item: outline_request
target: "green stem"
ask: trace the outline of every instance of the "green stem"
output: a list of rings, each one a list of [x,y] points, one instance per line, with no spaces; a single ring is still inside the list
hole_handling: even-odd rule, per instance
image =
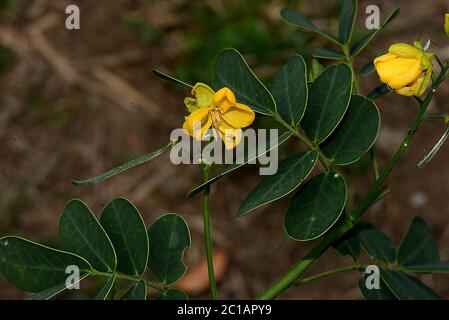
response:
[[[313,143],[304,135],[300,133],[300,131],[287,123],[278,115],[274,117],[276,121],[277,121],[287,129],[297,138],[301,141],[308,147],[312,150],[316,150],[317,151],[319,156],[319,160],[327,172],[332,171],[332,166],[328,159],[327,159],[319,148],[318,146]]]
[[[297,281],[296,285],[303,285],[313,281],[321,279],[330,276],[341,273],[343,273],[356,270],[360,271],[367,267],[366,266],[362,264],[358,264],[354,265],[343,267],[338,268],[323,272],[309,277],[303,278]]]
[[[211,237],[210,214],[210,199],[209,201],[210,185],[204,191],[203,201],[204,211],[203,217],[204,231],[204,238],[206,254],[207,262],[210,290],[211,300],[218,300],[216,283],[213,264],[213,260],[212,243]],[[206,164],[203,165],[204,179],[205,182],[209,181],[210,177],[211,166]]]
[[[379,177],[379,168],[377,158],[375,154],[375,150],[374,146],[372,146],[369,152],[372,166],[372,168],[375,180],[377,180]]]
[[[345,61],[349,66],[351,70],[353,77],[353,87],[354,91],[356,94],[360,94],[360,90],[359,85],[358,76],[355,70],[353,61],[353,57],[350,56],[349,48],[348,45],[342,45],[341,47],[344,53],[345,57]]]
[[[106,272],[92,271],[91,274],[95,276],[114,277],[118,279],[127,280],[132,282],[136,282],[145,281],[146,286],[153,288],[160,291],[166,291],[167,288],[163,285],[146,280],[141,277],[128,275],[117,272],[109,272],[111,273]]]
[[[436,80],[432,85],[425,99],[420,105],[419,110],[406,136],[394,155],[386,165],[370,189],[361,201],[352,212],[347,215],[344,221],[340,223],[327,234],[320,243],[316,246],[278,279],[256,298],[261,299],[274,299],[288,288],[296,283],[297,279],[306,272],[330,246],[347,232],[352,229],[360,218],[379,198],[383,191],[382,184],[397,164],[407,149],[415,135],[420,125],[425,119],[425,113],[436,90],[445,78],[447,69],[443,69]]]

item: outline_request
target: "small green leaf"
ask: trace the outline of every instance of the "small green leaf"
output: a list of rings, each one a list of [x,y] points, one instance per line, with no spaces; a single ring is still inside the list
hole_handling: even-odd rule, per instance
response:
[[[371,148],[375,141],[380,127],[380,114],[374,102],[362,96],[354,95],[351,100],[349,108],[339,126],[329,138],[325,142],[321,147],[322,153],[332,162],[337,165],[347,165],[356,161]]]
[[[143,274],[146,268],[149,252],[149,247],[148,236],[145,224],[139,212],[135,206],[125,198],[117,198],[110,202],[104,210],[100,220],[102,225],[109,237],[116,251],[118,261],[116,269],[125,274],[139,276]]]
[[[316,163],[319,154],[315,151],[310,151],[308,152],[292,156],[280,162],[277,172],[273,175],[266,175],[261,181],[251,192],[245,199],[241,205],[236,215],[236,218],[242,216],[259,207],[281,198],[285,196],[297,188],[312,171]]]
[[[396,271],[381,268],[380,272],[382,279],[388,287],[398,299],[403,300],[439,300],[440,298],[435,292],[426,286],[417,279],[406,274]]]
[[[326,38],[334,43],[334,44],[341,45],[340,41],[335,35],[328,31],[319,30],[312,21],[300,13],[284,7],[281,11],[281,15],[284,20],[301,28],[305,30],[313,32],[318,34]]]
[[[161,282],[168,284],[174,283],[183,276],[187,268],[183,261],[183,256],[185,251],[190,245],[190,233],[187,225],[184,219],[180,216],[176,214],[166,214],[154,222],[148,231],[150,246],[150,253],[148,261],[148,266],[156,278]]]
[[[396,256],[395,248],[389,237],[384,233],[373,225],[368,223],[359,223],[358,228],[358,232],[359,238],[363,248],[367,255],[373,258],[373,259],[389,263],[394,263]]]
[[[301,124],[307,135],[313,142],[318,144],[324,141],[333,131],[341,121],[348,107],[350,101],[352,86],[352,72],[348,65],[344,64],[332,65],[322,72],[312,85],[310,89],[307,109],[303,118]]]
[[[274,78],[271,91],[277,106],[277,111],[284,120],[289,124],[295,126],[299,123],[304,114],[306,108],[308,92],[306,64],[302,56],[298,55],[293,55]]]
[[[437,263],[440,261],[439,253],[437,244],[433,238],[431,231],[423,219],[419,217],[415,217],[412,222],[408,230],[400,244],[398,251],[398,264],[405,267],[410,266],[414,266]]]
[[[167,150],[171,148],[176,142],[170,142],[170,143],[156,151],[143,155],[124,164],[110,170],[98,176],[84,180],[72,180],[71,182],[75,185],[89,185],[98,183],[132,168],[149,161],[163,154]]]
[[[39,292],[66,283],[67,275],[66,270],[68,266],[77,266],[80,270],[80,276],[83,276],[91,271],[91,267],[87,261],[76,255],[47,247],[18,237],[10,236],[0,238],[0,271],[7,280],[13,284],[19,289],[28,292]]]
[[[114,277],[110,277],[104,282],[100,288],[96,291],[92,297],[92,300],[106,300],[114,285],[116,278]]]
[[[370,61],[360,69],[359,76],[361,78],[363,78],[367,76],[375,71],[375,67],[373,62],[372,60]]]
[[[154,299],[156,300],[189,300],[187,294],[180,290],[175,288],[171,288],[164,292],[163,292]]]
[[[365,281],[365,277],[364,277],[359,280],[359,288],[362,294],[362,295],[365,300],[397,300],[396,296],[393,294],[382,280],[380,280],[380,288],[378,289],[372,288],[374,289],[367,289]]]
[[[215,70],[214,87],[217,90],[224,87],[227,87],[233,91],[236,96],[238,101],[251,107],[254,111],[262,114],[271,115],[275,114],[276,110],[276,106],[272,96],[268,90],[263,84],[255,75],[251,70],[240,53],[234,49],[226,49],[220,53],[217,59]]]
[[[420,169],[428,163],[435,155],[443,145],[449,136],[449,125],[448,127],[443,135],[428,154],[416,165],[417,169]]]
[[[59,239],[64,250],[74,253],[84,258],[91,264],[93,268],[99,271],[106,272],[115,270],[117,261],[114,249],[111,242],[103,228],[88,207],[81,201],[77,199],[72,199],[66,206],[60,218],[59,233]]]
[[[145,282],[146,281],[141,280],[136,284],[131,287],[125,294],[122,298],[122,300],[146,300],[147,294],[147,288]]]
[[[259,148],[262,144],[256,143],[248,148],[246,151],[241,154],[237,153],[235,159],[234,164],[225,165],[221,168],[220,172],[213,177],[207,181],[203,183],[194,189],[188,194],[188,198],[192,198],[201,192],[205,189],[211,184],[215,182],[224,176],[243,166],[248,163],[253,163],[256,159],[265,154],[269,151],[273,150],[291,137],[292,133],[289,131],[276,135],[270,135],[268,140],[265,144],[266,148]]]
[[[399,8],[396,8],[384,22],[380,28],[371,30],[361,38],[351,47],[350,52],[351,56],[354,56],[360,53],[376,35],[384,29],[400,12]]]
[[[449,261],[438,261],[438,262],[422,264],[415,266],[408,266],[404,267],[405,270],[409,272],[420,273],[449,273]]]
[[[182,85],[188,87],[193,88],[193,86],[181,80],[177,79],[162,72],[154,69],[152,71],[155,76],[159,78],[173,83]]]
[[[346,44],[350,42],[355,22],[356,18],[357,10],[357,0],[341,0],[341,7],[339,23],[339,39],[341,43]]]
[[[328,173],[323,173],[310,179],[297,193],[291,202],[287,210],[284,221],[286,233],[292,238],[296,240],[305,241],[312,240],[322,235],[333,226],[340,216],[344,208],[346,201],[347,191],[344,179],[341,175],[332,172]]]
[[[347,255],[351,256],[354,261],[358,261],[360,254],[360,244],[356,230],[355,231],[354,229],[350,231],[343,237],[333,246],[339,253],[343,255]]]
[[[392,91],[392,90],[387,84],[384,84],[380,85],[371,91],[367,96],[368,99],[370,99],[374,100]]]
[[[332,49],[326,48],[321,48],[319,49],[318,49],[314,52],[313,57],[318,58],[336,60],[341,60],[345,59],[345,57],[343,53],[336,51]]]

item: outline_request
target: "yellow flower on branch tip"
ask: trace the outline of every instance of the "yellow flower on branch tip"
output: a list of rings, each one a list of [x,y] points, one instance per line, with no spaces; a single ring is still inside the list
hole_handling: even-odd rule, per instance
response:
[[[424,94],[430,83],[432,72],[432,66],[431,59],[434,54],[423,51],[421,44],[417,41],[412,45],[401,43],[394,44],[389,47],[388,53],[376,58],[374,61],[375,68],[379,76],[381,81],[387,84],[399,94],[406,96],[420,96]]]
[[[447,36],[449,37],[449,13],[446,13],[445,16],[445,21],[444,28]]]
[[[225,87],[216,92],[207,85],[203,83],[197,83],[192,90],[192,97],[186,97],[184,101],[188,110],[191,114],[186,117],[182,128],[191,136],[200,141],[204,139],[207,131],[212,128],[215,136],[219,134],[227,149],[233,149],[240,143],[242,135],[242,128],[249,126],[254,121],[255,115],[254,111],[246,105],[237,102],[235,95],[229,88]]]

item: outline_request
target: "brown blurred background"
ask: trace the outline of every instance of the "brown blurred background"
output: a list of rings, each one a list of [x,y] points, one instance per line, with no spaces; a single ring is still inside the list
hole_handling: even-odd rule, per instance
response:
[[[268,81],[292,53],[309,54],[324,42],[281,21],[278,11],[285,6],[301,10],[321,25],[337,30],[338,1],[260,1],[226,0],[195,1],[177,0],[154,1],[136,0],[85,1],[65,0],[0,0],[0,235],[14,234],[57,247],[57,230],[59,216],[69,198],[80,197],[98,213],[115,196],[125,196],[136,204],[148,225],[163,213],[178,212],[186,218],[192,232],[192,245],[185,260],[192,271],[203,259],[201,199],[188,200],[185,195],[202,180],[200,172],[195,166],[172,166],[166,154],[154,161],[95,186],[77,187],[70,184],[70,179],[91,177],[141,154],[154,150],[167,143],[171,130],[182,125],[184,111],[183,98],[189,92],[152,77],[151,69],[157,68],[189,82],[211,82],[216,54],[223,48],[234,47],[241,51],[261,78]],[[315,243],[300,243],[287,239],[283,232],[283,215],[289,200],[284,199],[238,221],[233,218],[239,204],[260,178],[254,166],[249,166],[215,184],[212,189],[212,218],[214,245],[231,263],[220,266],[226,271],[219,288],[220,298],[251,299],[306,252]],[[393,193],[365,215],[398,243],[414,215],[420,215],[429,223],[439,244],[442,258],[449,259],[449,145],[444,146],[431,163],[418,172],[415,166],[446,130],[441,122],[423,124],[415,141],[387,182]],[[379,5],[383,20],[394,7],[401,7],[401,14],[362,55],[357,62],[358,67],[387,49],[389,43],[431,38],[435,44],[431,48],[444,59],[449,59],[449,39],[445,38],[443,28],[443,12],[449,12],[449,0],[419,1],[360,1],[355,37],[364,33],[364,8],[371,3]],[[383,117],[381,131],[377,144],[378,157],[381,165],[387,161],[402,139],[417,109],[412,99],[391,94],[376,101]],[[358,273],[337,276],[288,290],[282,297],[288,299],[360,299],[357,285]],[[366,191],[372,181],[368,161],[365,156],[360,162],[343,169],[350,191],[349,207]],[[330,249],[311,271],[313,273],[352,263]],[[82,29],[70,31],[65,28],[65,7],[70,4],[80,5]],[[421,276],[423,281],[445,298],[449,298],[449,276]],[[430,113],[446,113],[449,109],[449,85],[444,85],[433,102]],[[22,294],[0,276],[0,299],[22,298]],[[361,83],[365,94],[379,84],[376,76],[371,76]],[[282,148],[281,155],[285,155],[295,147],[291,144]],[[86,298],[86,293],[72,293],[71,297]],[[86,284],[88,292],[94,290],[92,281]],[[207,298],[206,292],[191,298]]]

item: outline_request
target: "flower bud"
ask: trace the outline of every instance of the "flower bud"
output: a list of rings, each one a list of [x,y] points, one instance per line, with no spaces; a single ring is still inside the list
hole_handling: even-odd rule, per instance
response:
[[[406,96],[420,96],[424,94],[430,83],[432,72],[432,66],[431,59],[433,54],[423,51],[422,46],[418,41],[413,46],[408,44],[400,43],[391,45],[387,53],[375,59],[374,64],[381,81],[387,84],[399,94]]]

